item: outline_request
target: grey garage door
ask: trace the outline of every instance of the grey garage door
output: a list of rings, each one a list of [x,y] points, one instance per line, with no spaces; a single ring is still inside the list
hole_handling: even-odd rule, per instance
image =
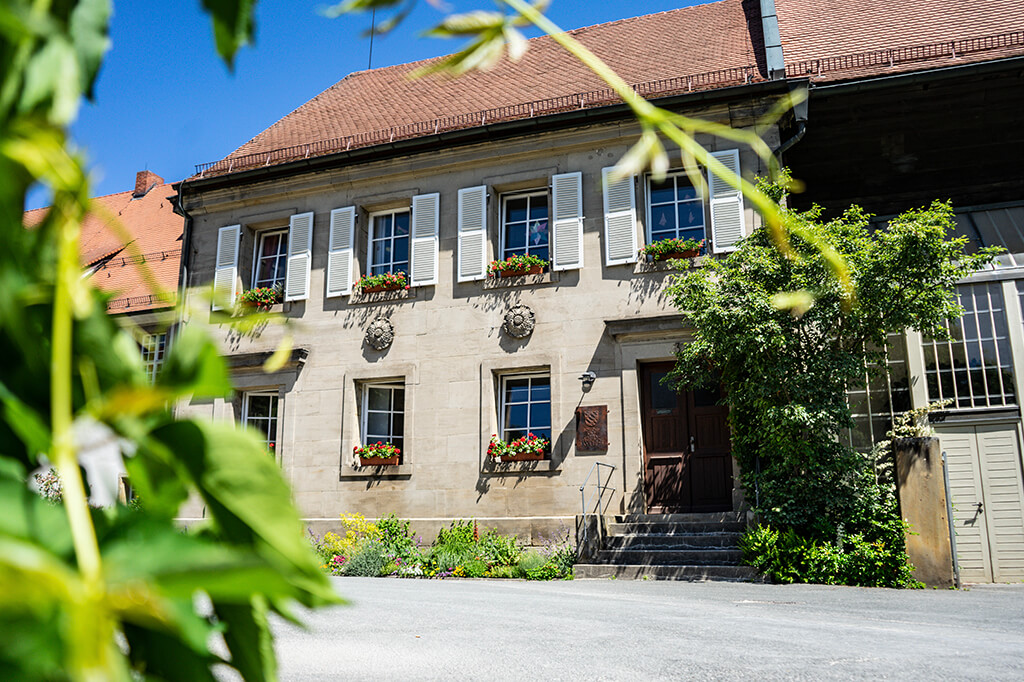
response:
[[[972,426],[944,426],[939,431],[941,445],[947,456],[955,522],[957,551],[962,580],[969,582],[1006,582],[1024,580],[1024,489],[1022,485],[1021,460],[1016,423]]]

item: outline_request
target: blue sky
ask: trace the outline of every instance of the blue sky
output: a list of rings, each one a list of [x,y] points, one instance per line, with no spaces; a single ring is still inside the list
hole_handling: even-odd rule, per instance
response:
[[[257,4],[255,44],[240,51],[232,74],[215,55],[209,21],[199,8],[199,0],[116,0],[111,32],[113,45],[99,75],[95,103],[85,103],[72,130],[72,139],[87,155],[95,196],[132,189],[136,171],[148,169],[173,182],[194,173],[194,164],[220,159],[285,115],[353,71],[366,69],[369,44],[360,34],[369,26],[369,14],[327,19],[316,11],[327,3],[320,0],[263,0]],[[373,67],[380,67],[449,53],[458,48],[460,42],[419,37],[419,33],[438,22],[443,15],[425,0],[419,0],[416,10],[395,33],[374,39]],[[700,3],[693,0],[553,0],[546,14],[562,27],[568,29]],[[447,0],[453,11],[495,8],[489,0]],[[29,196],[28,209],[46,204],[47,198],[38,191]]]

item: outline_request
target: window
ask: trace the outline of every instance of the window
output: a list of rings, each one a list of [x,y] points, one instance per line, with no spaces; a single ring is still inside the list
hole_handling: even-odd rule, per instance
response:
[[[545,260],[550,260],[549,251],[549,220],[548,191],[542,191],[502,195],[501,260],[514,255],[533,255]]]
[[[371,213],[369,243],[369,270],[372,275],[388,273],[409,272],[409,255],[410,211],[405,209],[382,213]]]
[[[363,445],[379,442],[389,442],[402,451],[404,460],[404,384],[366,384],[363,389],[361,423],[364,440]]]
[[[550,377],[543,375],[533,376],[508,376],[502,377],[500,424],[501,437],[506,443],[531,433],[551,441],[551,400]]]
[[[953,399],[950,409],[988,407],[1012,405],[1016,402],[1007,322],[1001,284],[997,282],[957,286],[958,301],[965,311],[961,319],[947,320],[946,325],[952,337],[951,341],[923,339],[927,392],[930,401]]]
[[[159,371],[165,356],[167,333],[158,333],[149,335],[144,339],[140,345],[140,351],[147,377],[151,383],[155,383],[156,377]]]
[[[242,424],[258,429],[263,435],[263,441],[268,451],[272,454],[276,454],[276,448],[279,412],[279,396],[275,393],[248,393],[244,395]]]
[[[881,374],[869,373],[865,367],[863,383],[846,392],[854,426],[846,430],[844,436],[851,447],[866,452],[877,442],[883,440],[890,429],[895,415],[909,410],[911,405],[909,377],[906,359],[906,343],[901,333],[889,334],[886,350],[886,372]]]
[[[699,188],[694,186],[685,171],[676,171],[668,174],[663,181],[657,182],[652,178],[648,177],[648,244],[671,238],[705,240],[705,227],[704,200]]]
[[[288,245],[288,230],[259,231],[256,241],[256,253],[254,259],[253,287],[283,287],[285,282]]]

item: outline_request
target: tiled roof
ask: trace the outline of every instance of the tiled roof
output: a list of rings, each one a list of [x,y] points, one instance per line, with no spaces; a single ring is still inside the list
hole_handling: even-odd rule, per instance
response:
[[[410,81],[408,74],[431,60],[353,73],[286,116],[220,161],[196,167],[198,176],[217,175],[452,130],[617,103],[618,99],[597,77],[546,36],[533,39],[524,58],[516,64],[504,59],[492,71],[471,73],[457,78],[435,76]],[[788,77],[832,81],[931,68],[1024,54],[1024,12],[1021,0],[904,0],[895,6],[891,0],[775,0]],[[622,78],[647,98],[746,84],[765,79],[759,0],[723,0],[716,2],[582,28],[569,32],[609,64]]]
[[[1024,53],[1024,3],[1020,0],[905,0],[895,3],[890,0],[775,0],[783,51],[789,77],[811,76],[812,81],[836,81],[990,60]]]
[[[160,182],[141,197],[135,199],[131,190],[92,199],[101,208],[89,214],[83,222],[80,243],[80,261],[83,269],[95,269],[90,279],[97,288],[114,296],[108,304],[109,312],[134,312],[165,307],[172,303],[178,284],[183,228],[183,218],[173,212],[173,204],[170,199],[175,193],[171,185]],[[40,222],[45,217],[48,207],[25,212],[24,224],[30,227]],[[125,234],[110,225],[106,216],[120,224]],[[161,292],[171,295],[170,300],[160,298]]]
[[[353,73],[298,108],[233,152],[217,170],[264,164],[267,152],[372,133],[410,124],[425,123],[420,135],[434,132],[436,120],[467,116],[466,127],[522,116],[499,110],[525,104],[525,115],[530,115],[529,103],[539,103],[544,113],[580,107],[579,102],[548,102],[582,93],[599,93],[602,105],[619,101],[602,81],[549,37],[532,38],[527,52],[518,63],[504,59],[491,71],[470,73],[460,77],[434,76],[412,80],[407,77],[413,70],[440,58]],[[702,87],[699,79],[690,83],[684,78],[743,67],[743,71],[710,78],[711,85],[736,84],[763,78],[756,66],[763,50],[759,22],[749,25],[744,7],[752,0],[724,0],[717,2],[581,28],[570,33],[609,64],[627,83],[640,84],[684,77],[681,83],[667,83],[662,89],[680,91]],[[304,156],[301,149],[287,157]],[[473,116],[491,110],[491,116]],[[263,160],[245,158],[257,155]]]

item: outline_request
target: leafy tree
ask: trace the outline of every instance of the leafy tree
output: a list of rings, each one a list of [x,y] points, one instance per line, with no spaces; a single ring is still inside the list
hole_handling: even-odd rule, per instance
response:
[[[894,506],[876,485],[871,459],[842,444],[841,430],[852,424],[845,392],[864,380],[865,368],[883,368],[888,334],[910,328],[939,338],[945,334],[943,320],[962,314],[954,296],[954,283],[987,263],[997,250],[988,249],[973,255],[964,253],[965,238],[950,238],[955,222],[950,204],[935,202],[929,207],[909,211],[874,230],[865,211],[855,206],[834,220],[824,220],[819,207],[802,213],[781,209],[791,235],[792,255],[781,253],[764,229],[758,230],[725,259],[708,263],[706,268],[679,275],[670,288],[671,296],[694,330],[693,342],[680,348],[671,379],[685,387],[720,379],[730,411],[733,447],[746,496],[764,521],[812,540],[833,541],[842,534],[862,533],[870,541],[901,528]],[[857,297],[848,302],[821,251],[797,235],[809,234],[835,251],[845,261]],[[765,192],[784,204],[783,187],[761,183]]]
[[[0,680],[213,680],[212,667],[225,662],[250,681],[277,678],[267,617],[270,612],[286,614],[290,601],[312,606],[339,602],[302,534],[301,522],[277,465],[252,434],[224,424],[174,418],[170,405],[185,396],[214,397],[231,394],[226,367],[211,339],[191,326],[178,334],[154,386],[148,383],[133,336],[106,314],[106,298],[80,277],[78,243],[81,221],[91,207],[83,161],[67,152],[65,126],[73,119],[81,96],[89,92],[108,45],[109,0],[48,1],[8,0],[0,8],[0,236],[0,476]],[[142,508],[91,509],[87,502],[88,479],[82,479],[75,433],[82,428],[119,436],[133,486],[142,495]],[[251,2],[203,0],[215,13],[219,46],[230,55],[246,32]],[[64,490],[60,507],[46,501],[26,486],[44,454],[57,470]],[[31,231],[21,227],[26,190],[39,181],[52,192],[52,206],[43,222]],[[208,523],[184,534],[172,520],[188,494],[198,495],[207,507]],[[209,651],[208,643],[219,631],[227,648],[223,658]],[[198,610],[193,601],[197,592],[209,596],[210,608]]]

